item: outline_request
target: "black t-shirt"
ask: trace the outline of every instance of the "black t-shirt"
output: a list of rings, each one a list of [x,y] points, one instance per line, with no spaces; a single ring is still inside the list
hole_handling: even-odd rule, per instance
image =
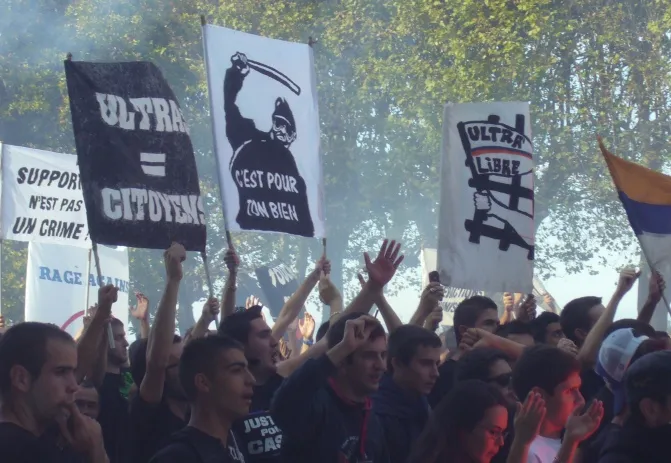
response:
[[[172,435],[169,442],[150,460],[150,463],[238,463],[245,463],[246,460],[237,446],[237,441],[232,432],[230,434],[225,447],[220,440],[194,427],[188,426],[181,431]]]
[[[102,384],[98,390],[100,399],[100,411],[98,419],[103,433],[105,448],[111,463],[127,463],[129,456],[128,451],[129,404],[126,398],[122,395],[122,391],[125,387],[125,379],[123,374],[106,373]]]
[[[233,429],[236,435],[240,437],[241,445],[246,456],[248,463],[267,463],[279,461],[282,438],[282,432],[276,424],[269,412],[271,402],[275,392],[280,386],[284,379],[276,374],[263,384],[255,387],[249,415],[235,423]]]
[[[581,460],[586,463],[594,462],[598,462],[600,454],[608,438],[609,434],[622,428],[621,426],[610,422],[608,422],[605,426],[601,427],[598,431],[594,433],[593,438],[586,442],[580,446]]]
[[[615,400],[612,391],[605,386],[596,394],[593,399],[603,402],[604,414],[597,430],[587,439],[580,444],[580,449],[582,450],[592,446],[592,442],[596,441],[601,434],[602,430],[610,426],[611,422],[614,417],[614,404]],[[586,408],[589,404],[589,401],[586,402]],[[600,446],[602,446],[604,442],[601,442]],[[582,460],[587,462],[589,460]]]
[[[580,389],[582,395],[586,402],[588,402],[596,396],[599,392],[605,385],[604,380],[592,369],[586,369],[581,372],[581,377],[582,383]]]
[[[68,449],[57,445],[51,434],[45,434],[44,436],[38,437],[25,429],[13,423],[4,422],[0,424],[0,460],[4,463],[83,463],[84,460]]]
[[[454,378],[457,365],[457,361],[452,359],[447,359],[438,369],[439,373],[439,377],[431,392],[427,398],[432,409],[435,409],[440,402],[442,398],[448,394],[454,385]]]
[[[129,441],[131,457],[128,463],[145,463],[165,445],[169,437],[186,426],[188,421],[180,418],[173,414],[165,400],[158,404],[150,404],[143,400],[139,392],[132,401],[130,406],[129,421],[130,437]]]

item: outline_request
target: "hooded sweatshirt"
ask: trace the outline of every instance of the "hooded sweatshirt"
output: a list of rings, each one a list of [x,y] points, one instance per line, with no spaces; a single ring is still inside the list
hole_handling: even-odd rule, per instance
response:
[[[656,428],[650,428],[628,421],[621,429],[610,432],[599,457],[598,463],[669,463],[669,450],[668,445],[671,440],[671,425],[666,425]]]
[[[309,360],[284,381],[275,394],[271,408],[271,413],[276,423],[282,431],[283,435],[281,450],[282,461],[297,463],[390,463],[381,424],[372,410],[370,399],[360,404],[353,402],[339,394],[336,384],[330,378],[336,371],[336,367],[326,355],[319,358]]]
[[[418,438],[428,421],[430,409],[427,398],[422,395],[402,390],[394,381],[391,375],[384,375],[379,390],[373,398],[373,411],[381,421],[391,463],[403,463],[407,460],[413,443]]]

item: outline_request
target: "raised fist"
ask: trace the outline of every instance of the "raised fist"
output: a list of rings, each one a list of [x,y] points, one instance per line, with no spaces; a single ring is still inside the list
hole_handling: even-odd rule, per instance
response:
[[[491,208],[491,200],[487,194],[479,193],[479,192],[474,194],[474,203],[476,210],[482,210],[489,211]]]
[[[231,58],[232,63],[243,75],[247,75],[249,73],[250,69],[248,64],[246,55],[244,53],[236,52]]]

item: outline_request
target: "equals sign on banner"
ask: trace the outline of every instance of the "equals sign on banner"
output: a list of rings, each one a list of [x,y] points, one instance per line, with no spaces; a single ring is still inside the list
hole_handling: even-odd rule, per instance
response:
[[[165,171],[166,155],[163,153],[146,153],[142,152],[140,155],[141,166],[144,173],[150,176],[165,177]]]

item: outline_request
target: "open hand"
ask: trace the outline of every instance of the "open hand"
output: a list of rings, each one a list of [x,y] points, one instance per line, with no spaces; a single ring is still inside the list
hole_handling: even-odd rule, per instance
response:
[[[130,312],[133,317],[137,319],[142,321],[147,320],[148,312],[149,301],[147,297],[143,294],[137,291],[135,294],[137,302],[137,305],[133,307],[130,307]]]
[[[530,444],[539,432],[541,423],[545,417],[546,411],[545,402],[540,394],[534,392],[530,392],[523,404],[517,403],[517,409],[514,420],[515,438],[520,439],[523,444]]]
[[[298,328],[304,340],[312,340],[315,328],[315,321],[311,314],[306,311],[304,318],[300,319],[298,323]]]
[[[284,338],[280,338],[278,342],[278,344],[277,348],[281,357],[282,360],[286,360],[290,357],[291,351],[288,346],[288,344]]]
[[[378,256],[372,262],[368,253],[364,253],[364,258],[367,271],[369,278],[369,284],[373,284],[375,289],[381,290],[393,277],[398,267],[405,257],[399,254],[401,243],[397,243],[393,239],[390,243],[386,238],[382,244]]]
[[[259,298],[252,295],[246,298],[245,309],[249,309],[255,306],[262,306],[262,304]]]
[[[604,411],[602,402],[595,399],[584,413],[580,413],[580,407],[577,408],[567,421],[565,438],[573,442],[578,443],[583,441],[590,437],[597,429],[603,417]]]

